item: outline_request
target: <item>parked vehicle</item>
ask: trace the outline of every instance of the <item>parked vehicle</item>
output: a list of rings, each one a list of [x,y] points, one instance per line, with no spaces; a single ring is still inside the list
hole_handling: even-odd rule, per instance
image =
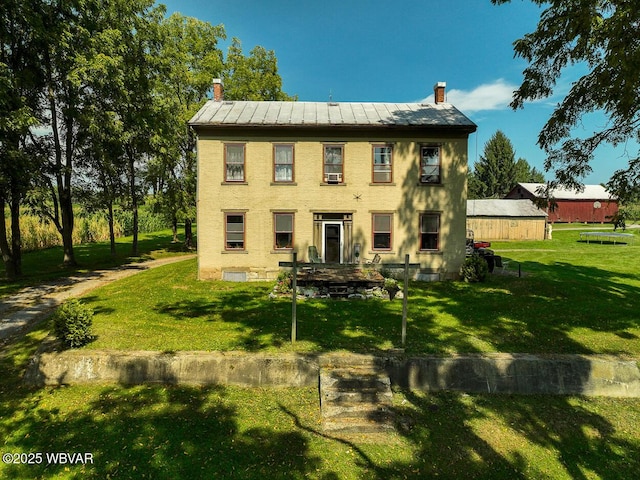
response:
[[[467,229],[466,244],[466,256],[478,255],[486,261],[488,266],[489,272],[493,272],[496,263],[501,265],[501,257],[496,255],[494,251],[490,249],[491,243],[487,241],[479,241],[475,240],[473,230]]]

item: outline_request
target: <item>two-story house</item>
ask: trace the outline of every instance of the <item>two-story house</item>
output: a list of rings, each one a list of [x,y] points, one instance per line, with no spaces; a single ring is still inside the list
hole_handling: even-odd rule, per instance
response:
[[[405,254],[410,254],[411,263],[420,263],[420,277],[435,279],[456,278],[465,255],[467,146],[469,136],[477,126],[453,106],[445,102],[445,83],[435,84],[435,103],[357,103],[224,101],[222,82],[214,80],[214,99],[207,102],[189,122],[198,134],[198,271],[200,279],[254,280],[275,278],[280,261],[290,261],[294,249],[301,260],[308,260],[309,247],[313,246],[325,263],[363,263],[378,255],[382,262],[403,262]]]

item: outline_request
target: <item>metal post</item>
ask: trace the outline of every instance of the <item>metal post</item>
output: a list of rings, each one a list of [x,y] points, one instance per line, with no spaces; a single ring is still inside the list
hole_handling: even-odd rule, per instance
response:
[[[409,254],[405,254],[404,274],[403,297],[402,329],[402,347],[404,347],[406,341],[407,319],[408,293],[409,262]]]
[[[297,321],[297,307],[296,303],[297,299],[297,252],[293,252],[292,271],[292,316],[291,339],[292,343],[296,343]]]

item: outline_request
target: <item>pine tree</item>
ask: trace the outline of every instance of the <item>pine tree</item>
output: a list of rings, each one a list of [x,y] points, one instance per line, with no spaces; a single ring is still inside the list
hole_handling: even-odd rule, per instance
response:
[[[471,187],[478,190],[473,192],[476,198],[500,198],[506,195],[513,186],[516,176],[516,170],[515,153],[511,142],[501,131],[497,131],[485,145],[484,150],[479,162],[475,166],[475,170],[473,174],[474,180]]]

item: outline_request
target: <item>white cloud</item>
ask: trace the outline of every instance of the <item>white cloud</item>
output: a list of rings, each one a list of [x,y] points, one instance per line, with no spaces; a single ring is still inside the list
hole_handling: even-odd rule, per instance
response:
[[[513,93],[518,87],[515,85],[507,83],[504,79],[497,79],[494,82],[480,85],[472,90],[468,91],[456,89],[451,89],[446,92],[446,101],[450,103],[463,112],[474,112],[492,110],[508,109],[512,99]],[[433,102],[433,95],[423,101]]]

